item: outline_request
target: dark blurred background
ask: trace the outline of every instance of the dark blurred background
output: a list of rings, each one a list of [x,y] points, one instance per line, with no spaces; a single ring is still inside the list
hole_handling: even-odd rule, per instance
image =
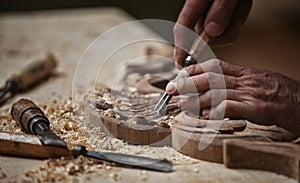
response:
[[[29,11],[45,9],[59,9],[74,8],[93,7],[114,6],[123,9],[138,19],[149,19],[147,18],[156,19],[163,19],[173,21],[175,21],[179,12],[184,3],[184,0],[153,0],[149,1],[133,0],[20,0],[3,0],[0,8],[1,12],[16,11]]]
[[[232,63],[276,71],[289,76],[300,81],[300,0],[294,0],[285,1],[281,0],[254,0],[254,4],[248,20],[237,42],[233,45],[222,48],[214,49],[215,54],[220,58]],[[126,11],[137,19],[161,19],[175,21],[184,3],[184,0],[153,0],[149,1],[127,0],[125,1],[115,0],[29,0],[11,0],[7,1],[2,1],[0,7],[1,13],[11,13],[23,11],[32,11],[50,9],[63,9],[78,8],[112,6],[120,8]],[[159,33],[159,29],[154,31]]]

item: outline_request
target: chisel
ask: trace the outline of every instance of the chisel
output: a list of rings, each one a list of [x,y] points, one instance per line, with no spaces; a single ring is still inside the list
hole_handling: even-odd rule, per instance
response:
[[[53,72],[57,65],[57,62],[55,57],[53,53],[49,52],[47,52],[45,56],[37,59],[27,65],[22,69],[18,72],[14,74],[6,81],[5,85],[1,88],[0,89],[0,104],[1,104],[5,103],[7,99],[11,98],[14,95],[20,92],[24,91],[37,84],[42,80],[50,76]]]
[[[172,163],[166,159],[160,160],[146,157],[124,154],[107,152],[91,151],[87,151],[86,147],[79,145],[68,144],[60,138],[50,130],[50,125],[49,121],[40,108],[36,104],[31,101],[27,99],[21,99],[13,104],[11,111],[12,117],[21,127],[25,132],[36,135],[45,147],[49,147],[64,149],[63,154],[72,154],[75,158],[81,155],[88,157],[115,163],[119,164],[128,165],[134,167],[164,172],[168,172],[172,171]]]
[[[194,42],[190,50],[183,63],[183,67],[186,67],[195,64],[197,64],[197,62],[195,59],[199,58],[200,55],[203,50],[207,44],[209,42],[210,38],[206,33],[205,31],[202,31],[195,41]],[[163,114],[168,103],[171,100],[172,96],[171,96],[166,92],[165,92],[160,99],[155,107],[154,106],[154,111],[155,111],[161,115]],[[178,77],[174,78],[177,79],[177,78]]]

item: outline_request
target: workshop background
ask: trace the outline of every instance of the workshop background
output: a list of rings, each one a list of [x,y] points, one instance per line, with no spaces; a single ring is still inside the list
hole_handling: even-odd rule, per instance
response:
[[[300,51],[300,1],[296,0],[283,1],[279,0],[263,0],[265,1],[254,0],[252,10],[249,18],[237,42],[230,46],[214,49],[216,56],[226,61],[233,63],[271,70],[282,73],[297,80],[300,79],[299,65]],[[48,9],[64,9],[88,7],[113,6],[118,7],[126,11],[138,19],[162,19],[172,21],[176,21],[178,15],[184,3],[184,0],[166,0],[160,1],[156,0],[148,1],[128,0],[124,1],[112,0],[91,0],[87,1],[81,0],[54,0],[50,1],[42,0],[27,0],[25,1],[12,0],[8,1],[2,1],[0,8],[1,12],[7,12],[16,13],[22,11],[36,11]],[[168,39],[172,39],[172,36],[161,34]],[[154,30],[160,34],[160,30]]]
[[[275,0],[267,0],[263,1],[254,1],[252,11],[237,43],[231,46],[214,50],[217,56],[229,62],[243,65],[247,65],[258,68],[262,68],[277,71],[299,80],[300,74],[298,71],[300,54],[299,50],[300,48],[300,2],[296,0],[285,1]],[[30,0],[25,1],[11,0],[1,2],[1,12],[35,11],[43,9],[55,9],[109,6],[115,6],[125,10],[138,19],[163,19],[171,21],[176,21],[178,15],[184,3],[183,0],[174,1],[172,0],[156,1],[158,0],[150,1],[126,0],[127,1],[109,0],[92,0],[88,1],[80,0],[74,0],[70,1],[64,0],[54,0],[50,1]],[[159,33],[159,29],[154,31]]]

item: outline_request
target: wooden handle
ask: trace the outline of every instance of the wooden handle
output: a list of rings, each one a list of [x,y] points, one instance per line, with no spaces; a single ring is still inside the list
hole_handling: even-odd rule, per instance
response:
[[[193,57],[195,59],[199,58],[203,50],[207,45],[211,39],[211,37],[207,35],[205,31],[202,31],[195,41],[194,42],[189,52],[189,55]]]
[[[11,112],[12,117],[22,129],[23,130],[28,133],[35,134],[34,126],[38,123],[42,123],[45,124],[50,130],[50,123],[48,119],[46,117],[43,112],[36,104],[31,101],[27,99],[20,99],[12,105]]]
[[[44,58],[41,58],[34,61],[25,67],[19,72],[13,75],[11,79],[17,82],[17,87],[18,85],[17,91],[22,91],[27,89],[42,79],[44,79],[51,75],[51,74],[54,70],[57,64],[57,62],[53,54],[49,52]]]
[[[38,137],[32,135],[24,134],[17,134],[5,132],[0,132],[0,154],[6,155],[21,156],[36,158],[54,158],[64,156],[72,156],[72,151],[66,148],[67,147],[57,146],[46,146],[42,144],[38,138]]]

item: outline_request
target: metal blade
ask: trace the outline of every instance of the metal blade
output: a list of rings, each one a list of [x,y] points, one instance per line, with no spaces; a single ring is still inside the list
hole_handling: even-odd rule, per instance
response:
[[[115,153],[105,152],[85,151],[86,152],[81,151],[81,155],[88,157],[115,163],[120,164],[127,165],[140,168],[158,171],[169,172],[171,172],[173,169],[172,163],[166,159],[162,160],[155,159],[139,156]]]
[[[169,95],[165,92],[161,98],[160,99],[156,106],[155,105],[154,109],[158,114],[162,115],[165,110],[166,107],[169,101],[171,100],[172,96]]]
[[[37,135],[40,140],[43,144],[43,145],[56,146],[65,146],[67,145],[65,141],[64,141],[59,137],[57,135],[50,131],[42,131],[44,132],[39,132]]]

